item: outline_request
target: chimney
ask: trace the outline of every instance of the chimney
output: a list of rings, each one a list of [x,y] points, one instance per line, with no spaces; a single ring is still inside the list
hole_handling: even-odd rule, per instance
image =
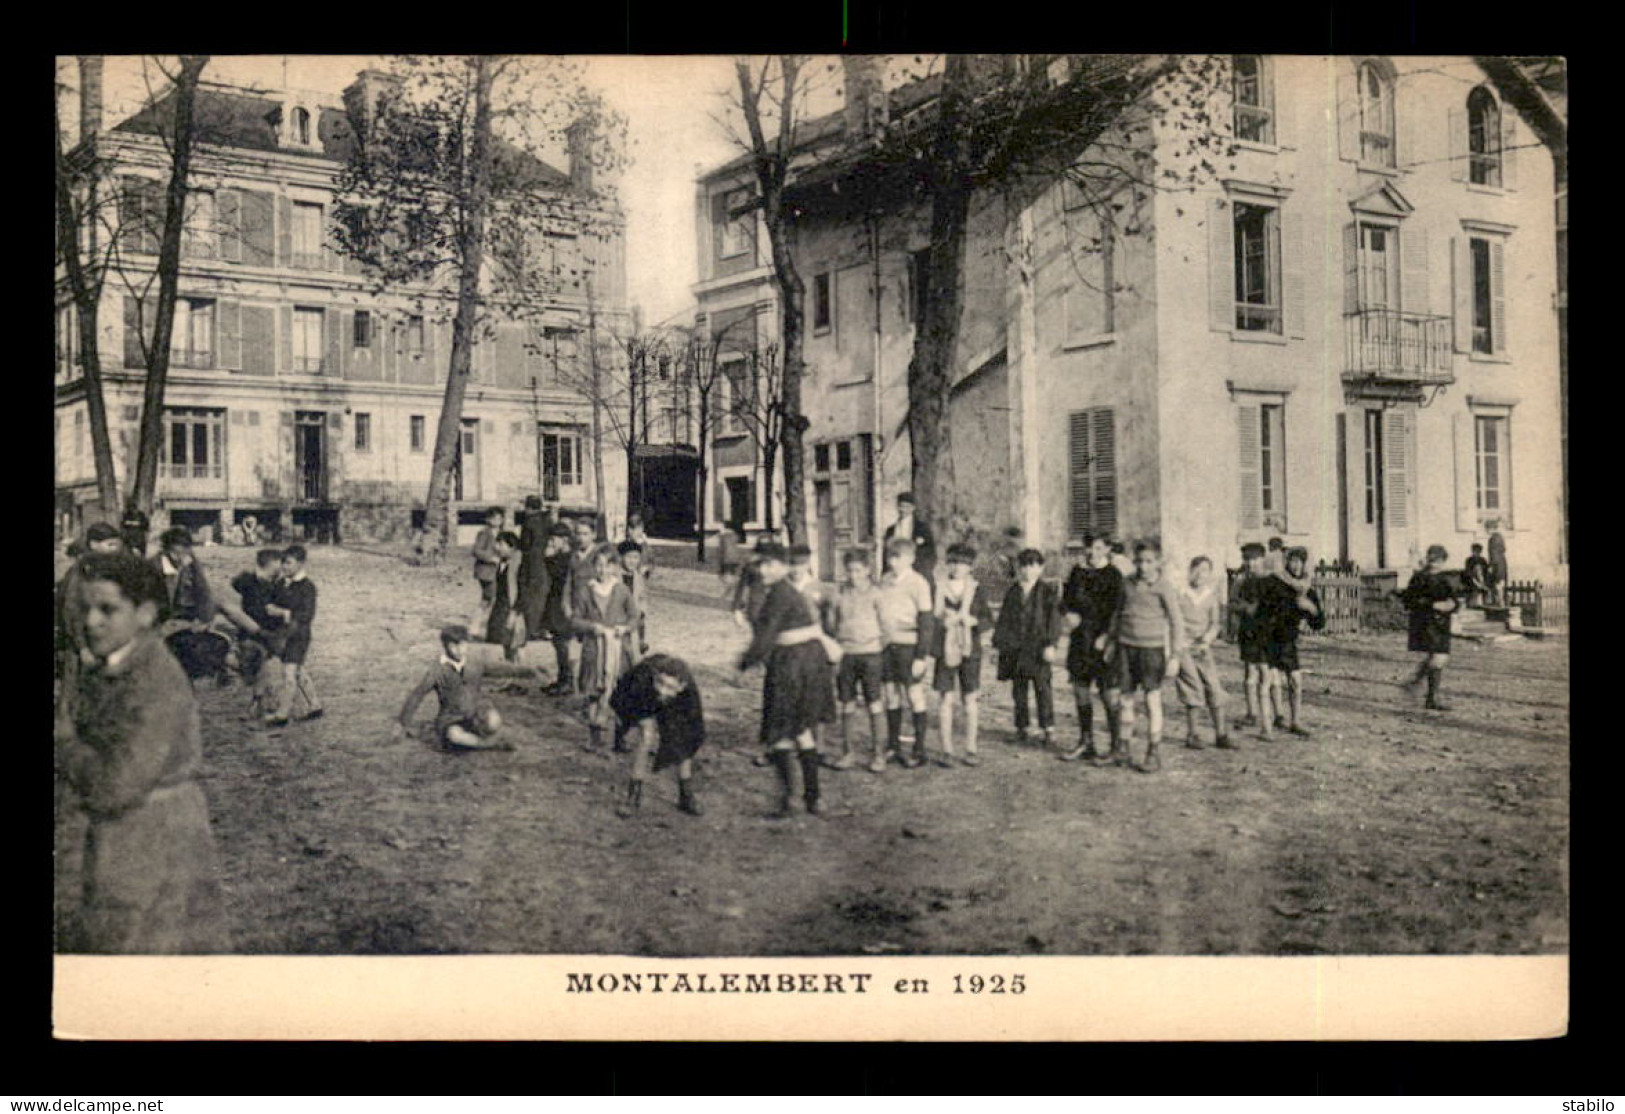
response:
[[[95,139],[101,131],[103,107],[103,58],[99,56],[78,56],[80,76],[80,138],[82,142],[88,142]]]
[[[584,192],[593,192],[593,170],[591,154],[593,127],[591,119],[582,118],[571,124],[566,130],[568,158],[568,173],[573,187]]]
[[[887,94],[884,85],[885,55],[842,55],[844,79],[844,112],[845,132],[849,142],[873,139],[886,127],[888,116]]]
[[[343,91],[342,96],[344,106],[352,127],[363,140],[370,133],[380,114],[380,105],[383,100],[399,93],[401,86],[400,78],[379,70],[369,69],[360,72],[354,82]]]

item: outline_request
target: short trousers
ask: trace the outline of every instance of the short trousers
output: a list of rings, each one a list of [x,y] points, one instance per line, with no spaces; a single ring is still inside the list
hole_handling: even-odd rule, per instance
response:
[[[838,667],[836,682],[838,698],[843,703],[853,703],[861,689],[864,702],[868,704],[878,703],[882,698],[882,653],[848,653],[844,655]]]
[[[1119,645],[1117,656],[1119,665],[1118,686],[1124,693],[1142,687],[1147,693],[1159,691],[1166,674],[1166,658],[1162,647],[1138,647]]]
[[[1268,653],[1266,643],[1262,640],[1250,639],[1240,641],[1240,651],[1241,661],[1245,664],[1263,664],[1267,663]]]
[[[475,711],[469,716],[443,723],[439,732],[442,742],[449,742],[449,733],[452,727],[459,727],[475,736],[486,737],[494,733],[487,728],[488,718],[487,714],[492,708],[490,701],[482,701]]]
[[[965,658],[956,666],[951,667],[940,661],[936,665],[933,689],[941,694],[954,692],[956,679],[960,693],[968,695],[977,693],[979,689],[982,661],[981,654],[974,654]]]
[[[1271,667],[1286,673],[1297,672],[1300,668],[1298,641],[1292,640],[1272,645],[1268,648],[1266,660]]]
[[[882,651],[882,680],[887,683],[906,685],[917,683],[912,671],[916,648],[915,644],[887,644]]]
[[[1199,707],[1205,704],[1210,696],[1214,702],[1222,702],[1226,696],[1210,649],[1188,650],[1180,659],[1180,668],[1176,681],[1176,689],[1181,702],[1188,707]]]

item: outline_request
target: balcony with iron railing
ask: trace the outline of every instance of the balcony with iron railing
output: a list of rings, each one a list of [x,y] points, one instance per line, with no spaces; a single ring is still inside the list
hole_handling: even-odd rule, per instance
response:
[[[1451,321],[1450,317],[1371,307],[1345,315],[1346,353],[1343,378],[1350,381],[1369,381],[1421,386],[1443,385],[1454,382]]]

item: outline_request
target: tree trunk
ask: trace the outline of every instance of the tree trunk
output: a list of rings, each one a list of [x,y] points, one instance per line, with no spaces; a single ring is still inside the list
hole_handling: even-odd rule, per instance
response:
[[[139,509],[150,516],[154,508],[156,482],[163,431],[163,404],[167,384],[174,313],[177,302],[180,258],[193,139],[196,93],[201,73],[208,61],[208,56],[182,56],[175,94],[175,133],[173,138],[171,172],[167,189],[166,213],[157,266],[159,291],[144,391],[135,477],[131,500]]]
[[[108,427],[99,352],[98,312],[102,286],[102,272],[87,273],[85,258],[97,259],[96,217],[98,197],[94,152],[86,175],[87,195],[83,211],[74,209],[72,186],[63,155],[60,120],[56,128],[56,203],[58,219],[58,249],[63,260],[75,309],[78,345],[88,413],[99,501],[104,520],[117,522],[121,511],[116,474]],[[88,241],[82,255],[78,234],[84,229]]]
[[[706,559],[706,534],[709,469],[706,463],[706,455],[709,439],[709,390],[698,392],[699,417],[697,446],[699,451],[697,474],[697,494],[696,513],[698,540],[697,545],[697,558],[702,567]]]
[[[907,373],[909,406],[907,423],[911,453],[911,484],[916,501],[916,516],[934,530],[945,545],[957,509],[952,452],[950,394],[954,379],[954,355],[963,307],[961,283],[971,189],[966,162],[966,129],[970,107],[969,70],[966,57],[951,54],[945,64],[943,93],[929,169],[932,205],[926,305]]]
[[[450,543],[450,479],[458,460],[463,406],[470,375],[472,350],[479,310],[486,219],[489,203],[491,164],[491,97],[492,77],[489,58],[479,55],[475,61],[475,99],[467,219],[459,237],[460,266],[457,308],[453,326],[453,342],[444,397],[437,431],[426,503],[424,558],[432,563],[437,561]]]
[[[764,487],[763,493],[764,515],[764,530],[775,530],[774,507],[774,482],[778,452],[778,445],[763,446],[763,462],[762,466]],[[788,544],[801,544],[792,536]]]

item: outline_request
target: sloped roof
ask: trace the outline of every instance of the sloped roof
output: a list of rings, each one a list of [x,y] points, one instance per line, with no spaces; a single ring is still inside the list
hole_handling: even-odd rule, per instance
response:
[[[348,160],[356,148],[356,135],[344,110],[326,106],[315,109],[315,135],[319,146],[312,150],[286,147],[278,141],[277,128],[283,104],[272,96],[200,85],[194,107],[195,136],[198,143],[210,146],[300,154],[341,163]],[[493,172],[497,179],[513,186],[569,187],[569,174],[498,138],[493,145]],[[175,93],[173,89],[111,130],[118,132],[158,135],[172,128],[175,109]]]

